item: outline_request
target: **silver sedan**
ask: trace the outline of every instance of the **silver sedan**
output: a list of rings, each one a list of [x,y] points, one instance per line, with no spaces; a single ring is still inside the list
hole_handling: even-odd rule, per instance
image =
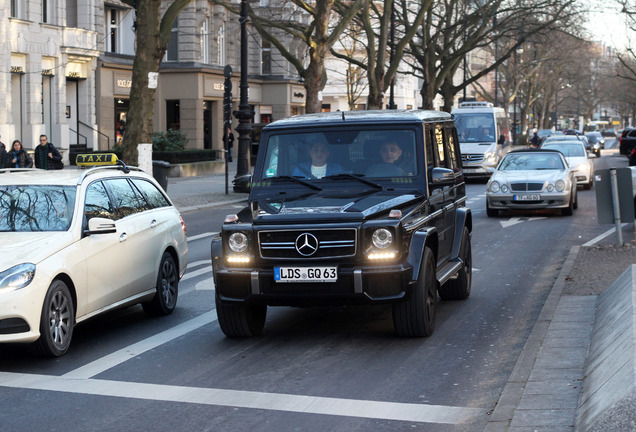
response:
[[[576,181],[573,170],[568,165],[563,155],[555,150],[537,150],[531,149],[513,151],[507,154],[493,173],[487,185],[486,203],[487,215],[493,217],[498,215],[499,210],[508,210],[561,209],[563,215],[572,215],[574,209],[578,207]]]

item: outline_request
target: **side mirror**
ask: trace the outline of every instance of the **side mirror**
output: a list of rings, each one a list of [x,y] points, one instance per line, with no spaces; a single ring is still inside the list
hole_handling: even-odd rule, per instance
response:
[[[455,172],[451,169],[438,167],[432,168],[431,179],[431,183],[436,184],[453,183],[455,180]]]
[[[84,233],[88,235],[97,234],[103,234],[116,233],[116,226],[114,221],[106,218],[95,217],[88,220],[88,230]]]

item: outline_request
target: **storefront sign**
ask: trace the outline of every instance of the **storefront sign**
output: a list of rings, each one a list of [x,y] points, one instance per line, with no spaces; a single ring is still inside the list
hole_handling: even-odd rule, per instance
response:
[[[130,90],[132,86],[132,77],[130,73],[114,73],[114,95],[130,95]]]
[[[304,104],[306,98],[305,91],[304,87],[296,86],[292,86],[291,89],[291,103],[298,104]]]

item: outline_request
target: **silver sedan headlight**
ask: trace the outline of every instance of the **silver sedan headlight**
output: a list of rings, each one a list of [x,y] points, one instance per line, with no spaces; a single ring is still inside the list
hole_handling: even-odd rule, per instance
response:
[[[500,184],[496,181],[492,181],[489,186],[490,192],[496,193],[500,191]]]
[[[35,274],[36,266],[31,263],[23,263],[25,264],[20,264],[13,267],[0,273],[0,291],[4,290],[9,291],[20,289],[29,285],[33,279]]]
[[[555,187],[558,192],[563,192],[565,189],[565,183],[563,180],[559,180],[555,183]]]

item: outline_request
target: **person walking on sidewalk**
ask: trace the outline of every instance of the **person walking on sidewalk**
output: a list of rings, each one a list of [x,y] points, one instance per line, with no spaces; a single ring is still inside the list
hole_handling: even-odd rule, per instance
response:
[[[44,135],[40,135],[40,142],[38,146],[36,146],[34,153],[35,164],[36,168],[48,170],[62,169],[63,167],[62,156],[54,145],[48,142],[47,136],[43,134]]]

